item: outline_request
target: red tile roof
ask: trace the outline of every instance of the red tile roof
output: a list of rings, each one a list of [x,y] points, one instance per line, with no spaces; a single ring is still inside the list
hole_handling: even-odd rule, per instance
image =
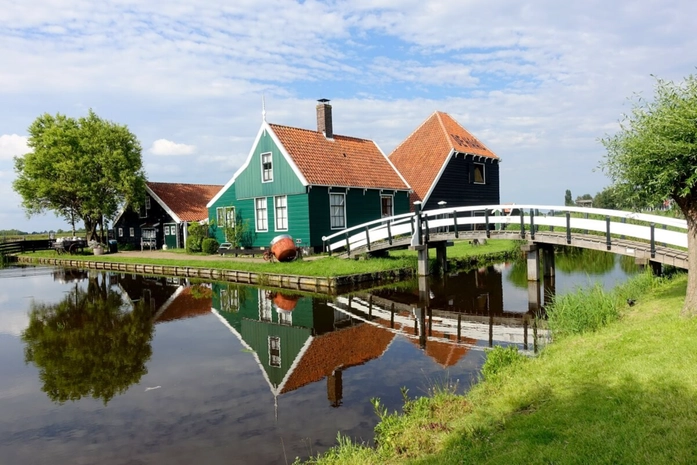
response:
[[[208,211],[206,205],[210,199],[214,197],[224,186],[218,185],[186,184],[178,183],[170,183],[148,182],[147,185],[162,201],[171,210],[183,221],[201,221],[208,218]]]
[[[410,188],[373,141],[334,134],[334,139],[327,139],[321,132],[278,125],[270,124],[271,128],[310,185],[340,186],[366,188],[379,188],[406,190]]]
[[[460,153],[477,155],[489,158],[498,159],[496,155],[451,117],[446,113],[436,111],[427,119],[389,155],[390,160],[414,190],[411,200],[423,200],[431,187],[451,151]]]
[[[395,335],[385,329],[367,324],[360,324],[352,327],[330,332],[315,338],[284,386],[282,393],[290,392],[303,386],[320,380],[332,374],[334,370],[341,367],[345,369],[354,366],[363,364],[378,357],[385,351]]]

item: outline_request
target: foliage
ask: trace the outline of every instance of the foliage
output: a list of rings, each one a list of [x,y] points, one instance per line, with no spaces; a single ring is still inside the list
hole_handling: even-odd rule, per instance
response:
[[[507,347],[497,346],[487,352],[487,356],[481,370],[481,374],[485,380],[491,380],[497,377],[507,369],[513,366],[519,365],[525,358],[518,350],[516,346],[512,345]]]
[[[578,201],[589,200],[593,201],[593,197],[591,195],[587,193],[588,194],[583,194],[582,196],[578,196],[576,199],[575,204],[577,204],[580,202]]]
[[[203,253],[210,254],[216,254],[218,250],[220,245],[216,239],[212,238],[207,238],[202,241],[201,250]]]
[[[186,240],[185,248],[187,253],[197,253],[202,251],[202,239],[192,236],[188,236]]]
[[[687,315],[697,315],[697,239],[697,76],[691,75],[679,83],[657,79],[653,100],[649,101],[639,96],[635,96],[631,113],[621,121],[621,130],[613,136],[608,136],[601,141],[607,150],[607,155],[601,166],[612,179],[621,196],[632,205],[642,207],[658,204],[671,197],[682,211],[688,224],[688,252],[689,283],[683,311]]]
[[[208,237],[208,229],[206,225],[203,225],[197,222],[192,222],[188,224],[187,234],[186,247],[187,252],[191,253],[202,252],[202,241]]]
[[[102,400],[105,404],[116,395],[124,392],[147,372],[146,364],[152,353],[150,344],[153,334],[152,313],[141,303],[131,310],[125,309],[123,297],[119,292],[106,287],[103,280],[91,279],[86,291],[77,286],[60,302],[52,305],[36,302],[31,303],[29,325],[22,335],[25,345],[25,360],[35,364],[39,370],[44,392],[55,402],[74,401],[86,396]]]
[[[248,219],[244,220],[238,212],[236,215],[234,226],[224,225],[222,227],[226,241],[232,244],[233,247],[251,247],[254,240],[254,233],[250,227],[250,223]]]
[[[573,206],[574,204],[572,197],[572,195],[571,190],[567,189],[565,192],[565,201],[564,205],[567,206]]]
[[[625,208],[625,207],[616,188],[613,186],[608,186],[601,191],[597,193],[593,200],[594,206],[595,208],[608,209],[619,210]]]
[[[74,226],[76,221],[83,220],[88,238],[92,238],[98,225],[114,218],[123,204],[139,205],[145,195],[145,176],[142,164],[140,143],[127,127],[102,119],[90,110],[87,116],[77,119],[58,114],[54,116],[47,114],[39,116],[28,129],[29,134],[28,145],[33,152],[15,158],[16,179],[13,183],[13,189],[22,197],[22,205],[28,215],[32,215],[52,211],[65,219]]]

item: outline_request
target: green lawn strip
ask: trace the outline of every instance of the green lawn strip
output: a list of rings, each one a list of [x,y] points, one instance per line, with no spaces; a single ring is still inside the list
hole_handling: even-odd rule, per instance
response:
[[[438,396],[409,401],[407,414],[383,417],[376,440],[381,445],[370,454],[344,441],[339,449],[316,463],[412,463],[425,464],[598,463],[697,463],[697,449],[693,445],[697,427],[697,319],[686,319],[679,316],[685,293],[686,279],[684,275],[656,286],[645,294],[636,295],[637,304],[630,308],[625,305],[620,319],[596,331],[555,340],[539,357],[525,360],[478,384],[464,397],[441,392]]]
[[[333,277],[364,273],[416,268],[416,251],[395,251],[389,257],[379,258],[375,257],[364,260],[352,260],[326,256],[315,260],[303,260],[291,262],[254,262],[243,260],[213,258],[209,260],[187,260],[186,254],[175,252],[165,252],[172,258],[155,258],[123,257],[118,254],[92,255],[87,252],[77,255],[57,255],[55,251],[25,252],[22,256],[33,258],[56,258],[70,260],[96,261],[186,267],[245,271],[258,273],[309,276]],[[516,241],[496,240],[480,246],[473,246],[464,241],[449,249],[449,256],[454,258],[475,256],[485,258],[515,247]]]

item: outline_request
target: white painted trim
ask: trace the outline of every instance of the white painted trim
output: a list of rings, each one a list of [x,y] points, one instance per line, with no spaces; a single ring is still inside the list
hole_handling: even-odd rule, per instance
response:
[[[287,232],[289,229],[289,219],[288,198],[288,194],[273,196],[274,214],[274,232]],[[278,228],[278,219],[277,212],[276,199],[281,197],[285,197],[286,223],[286,228],[282,229]]]
[[[254,212],[255,228],[255,232],[268,232],[269,230],[268,219],[268,197],[255,197],[254,200]],[[257,204],[257,200],[262,199],[264,199],[266,205],[266,229],[262,230],[258,229],[258,225],[257,210],[258,212]]]
[[[381,149],[376,142],[372,141],[375,146],[380,153],[385,159],[394,171],[396,173],[397,173],[400,178],[407,188],[407,189],[411,191],[412,189],[410,185],[402,175],[396,168],[393,164],[389,158]],[[404,190],[402,189],[393,189],[396,190]]]
[[[261,176],[261,180],[262,184],[265,183],[270,183],[274,181],[274,172],[273,168],[274,166],[273,156],[273,152],[262,152],[264,153],[260,153],[260,160]],[[271,158],[271,179],[269,180],[264,180],[264,164],[263,160],[264,156],[268,154]]]
[[[271,128],[268,122],[263,121],[245,162],[235,173],[231,179],[225,185],[211,200],[207,205],[207,208],[212,207],[215,202],[232,186],[237,178],[250,164],[260,140],[263,134],[267,131],[279,150],[291,167],[303,186],[309,186],[308,182],[290,156],[287,151]]]
[[[146,183],[146,192],[150,194],[153,199],[168,213],[175,222],[179,223],[183,222],[159,197],[154,193]]]
[[[452,148],[449,153],[439,171],[436,177],[429,188],[424,198],[420,200],[424,206],[427,202],[435,187],[438,183],[451,159],[456,152]]]
[[[346,229],[347,225],[347,212],[346,197],[346,193],[338,192],[329,192],[328,194],[330,198],[329,204],[330,210],[329,214],[330,224],[330,230],[341,230]],[[332,226],[332,207],[331,196],[334,195],[342,195],[344,199],[343,203],[344,225],[340,227],[336,227]]]

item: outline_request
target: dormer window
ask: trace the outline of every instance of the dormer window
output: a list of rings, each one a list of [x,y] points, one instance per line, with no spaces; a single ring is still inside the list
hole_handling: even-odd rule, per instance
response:
[[[268,153],[261,153],[262,175],[262,182],[273,182],[273,172],[272,153],[268,152]]]

